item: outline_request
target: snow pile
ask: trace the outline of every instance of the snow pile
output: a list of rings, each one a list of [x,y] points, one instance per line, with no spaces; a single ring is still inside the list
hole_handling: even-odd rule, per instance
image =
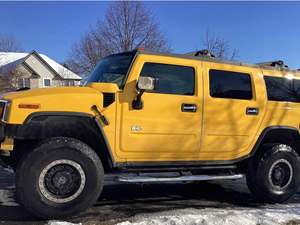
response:
[[[58,221],[52,220],[54,221],[48,221],[47,225],[83,225],[81,223],[77,224],[72,223],[63,221]]]
[[[0,188],[0,205],[3,206],[18,206],[18,205],[15,201],[14,197],[14,193],[13,190],[1,190]]]
[[[17,206],[19,205],[15,202],[14,195],[15,186],[14,183],[14,174],[12,169],[8,168],[4,168],[0,166],[0,206]]]
[[[160,224],[169,225],[193,225],[197,224],[206,225],[220,225],[218,224],[227,225],[271,225],[286,224],[292,221],[300,225],[300,208],[294,209],[290,208],[290,210],[286,209],[243,209],[239,210],[229,209],[205,208],[207,209],[189,209],[172,211],[147,215],[135,216],[131,222],[128,221],[117,224],[118,225],[162,225]]]

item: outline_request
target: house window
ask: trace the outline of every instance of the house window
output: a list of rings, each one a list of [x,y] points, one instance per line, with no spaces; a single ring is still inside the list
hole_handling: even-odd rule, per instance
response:
[[[74,80],[65,80],[65,86],[75,86],[75,84]]]
[[[30,88],[30,79],[28,78],[19,78],[18,81],[18,88]]]
[[[44,79],[44,87],[48,87],[51,86],[51,80],[49,79]]]

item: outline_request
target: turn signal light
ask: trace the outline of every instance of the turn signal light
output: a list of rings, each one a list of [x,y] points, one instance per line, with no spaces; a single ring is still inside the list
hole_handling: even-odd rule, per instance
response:
[[[39,109],[40,107],[40,105],[38,104],[19,104],[18,106],[19,108],[34,109]]]

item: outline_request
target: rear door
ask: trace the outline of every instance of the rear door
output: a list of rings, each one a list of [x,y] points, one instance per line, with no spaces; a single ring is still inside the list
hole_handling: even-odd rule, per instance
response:
[[[204,77],[205,87],[204,91],[205,95],[204,120],[204,132],[200,158],[208,160],[230,160],[245,155],[249,148],[257,132],[263,117],[266,98],[265,91],[265,87],[260,70],[254,68],[231,65],[225,65],[220,63],[206,62],[205,67]]]

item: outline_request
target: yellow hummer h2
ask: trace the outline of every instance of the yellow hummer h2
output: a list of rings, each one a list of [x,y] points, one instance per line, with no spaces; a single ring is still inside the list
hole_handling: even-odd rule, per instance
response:
[[[94,203],[101,193],[105,174],[116,173],[118,182],[134,182],[139,183],[154,182],[212,180],[219,179],[237,179],[246,176],[248,187],[258,200],[269,202],[284,202],[296,192],[300,181],[300,147],[299,143],[300,109],[300,73],[287,69],[280,61],[254,65],[218,60],[201,51],[187,55],[165,54],[137,50],[129,52],[112,55],[102,59],[83,87],[68,87],[19,91],[2,96],[1,105],[1,147],[2,159],[16,171],[16,185],[18,201],[30,212],[42,218],[59,218],[72,215],[85,209]],[[171,171],[179,174],[166,177],[165,173]]]

